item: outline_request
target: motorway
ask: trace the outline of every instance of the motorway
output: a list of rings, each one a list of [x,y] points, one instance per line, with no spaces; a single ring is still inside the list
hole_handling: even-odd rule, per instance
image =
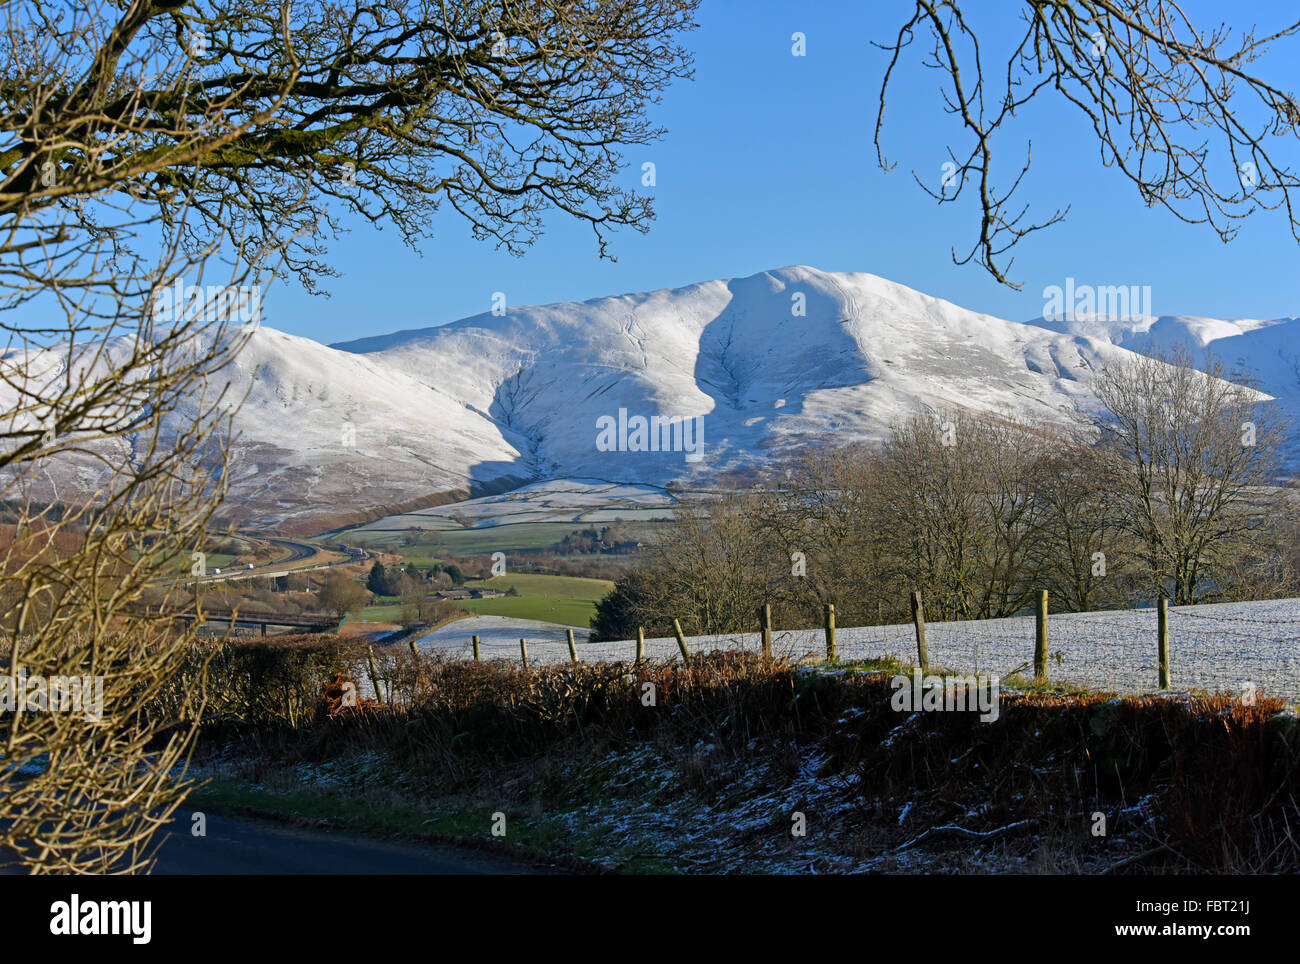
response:
[[[287,547],[292,554],[288,559],[280,561],[275,565],[283,565],[311,558],[318,553],[323,552],[317,546],[306,543],[301,543],[279,538],[261,537],[264,541]]]
[[[313,544],[293,541],[282,538],[258,535],[250,537],[289,549],[289,558],[251,569],[232,569],[228,572],[211,572],[200,578],[200,582],[207,584],[255,578],[274,577],[288,575],[294,572],[327,568],[355,561],[333,551],[327,551]],[[192,582],[186,579],[176,581],[188,586]],[[368,555],[359,558],[364,560]]]

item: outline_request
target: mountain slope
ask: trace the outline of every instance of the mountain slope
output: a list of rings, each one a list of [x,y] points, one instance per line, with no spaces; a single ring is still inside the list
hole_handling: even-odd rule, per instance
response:
[[[1176,349],[1184,349],[1197,367],[1204,370],[1208,355],[1219,359],[1231,375],[1251,383],[1275,399],[1279,409],[1293,420],[1293,434],[1287,449],[1287,462],[1293,471],[1300,471],[1300,410],[1300,317],[1268,320],[1240,319],[1225,320],[1190,316],[1160,316],[1117,321],[1084,317],[1060,320],[1034,319],[1029,325],[1117,346],[1142,354],[1164,356]]]
[[[1094,414],[1093,378],[1109,362],[1186,339],[1234,346],[1276,395],[1299,398],[1292,362],[1298,322],[1245,323],[1192,319],[1129,323],[1016,323],[967,310],[870,274],[836,274],[790,266],[747,277],[573,303],[514,308],[429,329],[402,331],[331,346],[261,327],[228,373],[235,396],[248,395],[238,417],[231,473],[231,515],[240,523],[309,532],[464,494],[499,491],[538,480],[580,478],[658,485],[677,479],[705,482],[725,472],[763,466],[808,444],[831,445],[884,438],[894,420],[925,407],[956,405],[1049,421]],[[703,435],[698,460],[680,443],[675,451],[638,451],[637,417],[698,416]],[[610,426],[629,429],[609,451]]]
[[[977,314],[869,274],[831,274],[796,266],[729,281],[713,281],[672,290],[510,310],[503,316],[481,315],[441,327],[403,332],[334,345],[436,388],[483,415],[525,455],[525,465],[539,477],[581,476],[662,483],[680,475],[704,475],[763,461],[806,442],[882,438],[895,418],[924,406],[956,404],[1056,420],[1093,407],[1090,378],[1108,359],[1126,354],[1123,348]],[[596,446],[598,418],[616,418],[621,407],[629,414],[703,415],[706,458],[691,466],[680,453],[602,452]]]

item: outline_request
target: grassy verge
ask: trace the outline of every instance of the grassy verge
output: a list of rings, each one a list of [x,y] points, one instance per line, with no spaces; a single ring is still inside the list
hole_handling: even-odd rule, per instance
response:
[[[502,661],[479,664],[414,657],[391,671],[408,686],[405,706],[368,706],[303,715],[291,726],[230,727],[205,733],[200,763],[227,804],[308,821],[334,820],[351,829],[493,846],[493,815],[504,815],[508,844],[610,872],[1090,872],[1133,871],[1284,872],[1300,869],[1300,850],[1288,829],[1300,821],[1300,731],[1275,700],[1248,706],[1224,696],[1114,699],[1102,694],[1004,690],[992,722],[972,712],[910,712],[893,708],[891,676],[907,669],[890,660],[800,668],[748,654],[711,654],[687,668],[677,663],[579,665],[525,670]],[[1106,836],[1091,834],[1096,812],[1107,816]]]
[[[439,810],[431,812],[427,803],[375,788],[343,791],[293,785],[282,781],[254,784],[228,776],[208,776],[189,796],[187,805],[195,809],[237,816],[249,816],[305,827],[327,827],[352,833],[480,850],[505,858],[534,862],[557,863],[556,842],[563,829],[552,820],[525,817],[508,821],[506,836],[492,835],[492,815],[471,809],[457,809],[453,801],[441,801]],[[557,858],[569,871],[588,872],[599,869],[578,858]]]

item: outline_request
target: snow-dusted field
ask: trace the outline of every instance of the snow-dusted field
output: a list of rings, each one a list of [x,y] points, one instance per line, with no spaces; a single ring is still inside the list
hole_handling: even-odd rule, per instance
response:
[[[1239,692],[1252,683],[1257,691],[1300,703],[1300,598],[1276,601],[1175,607],[1170,609],[1172,685],[1176,688]],[[1052,615],[1049,626],[1050,673],[1054,680],[1128,692],[1143,692],[1157,689],[1157,617],[1155,609]],[[1032,616],[1007,619],[927,624],[927,640],[932,667],[1002,676],[1032,668],[1034,620]],[[520,659],[519,638],[526,638],[530,663],[554,663],[568,660],[565,626],[489,615],[455,621],[418,639],[419,648],[471,656],[471,636],[480,635],[483,658]],[[915,637],[911,624],[838,628],[838,654],[842,660],[894,655],[909,663],[915,660]],[[824,654],[824,635],[820,630],[773,631],[774,650],[799,657]],[[760,635],[756,633],[688,638],[691,651],[761,648]],[[579,656],[584,660],[633,659],[636,642],[585,643],[582,631],[578,631]],[[675,639],[647,639],[647,657],[674,658],[679,654]]]
[[[562,479],[533,484],[502,494],[482,497],[385,517],[352,530],[371,536],[392,532],[404,532],[412,528],[424,530],[452,530],[512,524],[568,522],[576,524],[592,524],[616,521],[647,521],[671,518],[674,501],[663,489],[651,486],[610,483],[585,479]]]

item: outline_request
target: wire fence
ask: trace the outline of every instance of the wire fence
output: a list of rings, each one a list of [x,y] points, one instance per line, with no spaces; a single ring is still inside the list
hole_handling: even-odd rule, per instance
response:
[[[1300,599],[1169,608],[1171,688],[1275,697],[1300,703]],[[1048,669],[1051,681],[1128,694],[1154,691],[1159,688],[1157,609],[1139,609],[1050,615],[1048,622]],[[1033,615],[996,619],[926,623],[930,670],[982,674],[1004,678],[1016,673],[1033,678],[1036,619]],[[417,647],[472,657],[472,635],[478,635],[481,658],[521,659],[520,638],[525,638],[529,663],[552,664],[570,660],[565,627],[492,617],[455,621],[417,640]],[[918,655],[914,624],[844,626],[867,615],[851,610],[837,614],[836,649],[839,660],[895,659],[914,664]],[[826,656],[825,629],[772,630],[773,654],[797,660],[820,660]],[[757,632],[686,638],[691,653],[737,650],[762,651],[762,633]],[[637,655],[636,640],[584,643],[586,631],[576,630],[577,652],[583,661],[631,660]],[[675,637],[645,639],[643,654],[648,659],[679,659],[680,651]]]

